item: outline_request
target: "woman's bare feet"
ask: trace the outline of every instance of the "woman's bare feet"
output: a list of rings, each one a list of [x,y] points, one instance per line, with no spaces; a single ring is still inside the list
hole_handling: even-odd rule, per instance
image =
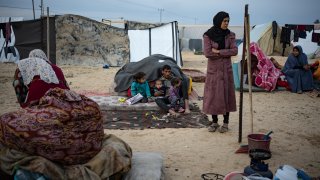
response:
[[[187,114],[191,113],[190,112],[190,109],[185,109],[184,113]]]
[[[181,106],[178,111],[180,113],[181,113],[185,112],[185,108],[184,110]]]
[[[270,59],[274,65],[277,69],[281,69],[284,67],[278,63],[272,56]]]
[[[185,102],[185,109],[184,113],[187,114],[189,114],[190,113],[189,100],[187,99],[186,98],[184,104]]]

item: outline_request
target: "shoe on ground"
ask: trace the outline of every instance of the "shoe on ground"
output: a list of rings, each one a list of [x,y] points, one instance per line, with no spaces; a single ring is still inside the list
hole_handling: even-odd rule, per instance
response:
[[[220,125],[216,123],[212,123],[208,128],[208,131],[211,132],[215,132],[220,126]]]
[[[220,133],[224,133],[228,131],[228,125],[225,125],[224,123],[224,125],[220,127],[219,131]]]

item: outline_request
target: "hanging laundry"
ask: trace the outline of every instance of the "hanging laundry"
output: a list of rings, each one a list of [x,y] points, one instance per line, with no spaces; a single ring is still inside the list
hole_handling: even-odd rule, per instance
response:
[[[310,32],[314,29],[314,25],[306,25],[305,30],[306,31]]]
[[[280,41],[281,43],[290,44],[291,29],[290,29],[286,27],[282,27]]]
[[[291,30],[290,43],[294,38],[294,30]]]
[[[299,40],[299,31],[300,30],[296,29],[294,31],[294,42],[298,42]]]
[[[8,45],[10,41],[11,43],[11,23],[9,22],[7,22],[5,27],[6,29],[6,35],[5,33],[6,37],[5,35],[6,41],[6,48]]]
[[[8,47],[4,47],[5,56],[6,60],[8,58],[8,54],[11,53],[12,53],[15,58],[16,56],[16,52],[14,48],[14,46],[10,46]]]
[[[300,31],[305,31],[306,25],[297,25],[297,29]]]
[[[294,29],[292,30],[297,29],[297,25],[287,24],[284,25],[290,29]]]
[[[306,39],[307,34],[306,31],[301,31],[300,29],[299,34],[299,38],[301,38]]]
[[[312,36],[312,37],[311,41],[317,43],[319,43],[320,41],[320,33],[314,33],[313,31]]]

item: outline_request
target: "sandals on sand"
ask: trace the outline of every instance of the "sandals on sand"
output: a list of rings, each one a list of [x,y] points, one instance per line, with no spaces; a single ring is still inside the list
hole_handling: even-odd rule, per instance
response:
[[[220,125],[216,123],[213,123],[209,126],[208,131],[211,132],[215,132],[218,128],[220,133],[224,133],[228,131],[228,125],[225,124],[220,127]]]
[[[228,131],[228,126],[226,125],[224,125],[220,127],[219,131],[220,133],[224,133]]]
[[[211,132],[215,132],[220,126],[220,125],[216,123],[212,123],[208,128],[208,131]]]

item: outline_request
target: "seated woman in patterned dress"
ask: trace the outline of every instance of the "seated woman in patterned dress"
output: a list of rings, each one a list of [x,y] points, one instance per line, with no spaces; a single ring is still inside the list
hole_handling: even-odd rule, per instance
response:
[[[16,73],[17,78],[14,83],[16,90],[23,86],[28,94],[23,98],[17,91],[19,103],[24,108],[17,111],[6,113],[0,116],[0,142],[3,146],[23,152],[32,155],[41,156],[64,165],[81,164],[85,163],[97,154],[101,150],[104,133],[101,113],[98,104],[92,100],[84,96],[71,91],[67,85],[61,69],[49,62],[42,50],[33,50],[28,58],[19,61]]]

